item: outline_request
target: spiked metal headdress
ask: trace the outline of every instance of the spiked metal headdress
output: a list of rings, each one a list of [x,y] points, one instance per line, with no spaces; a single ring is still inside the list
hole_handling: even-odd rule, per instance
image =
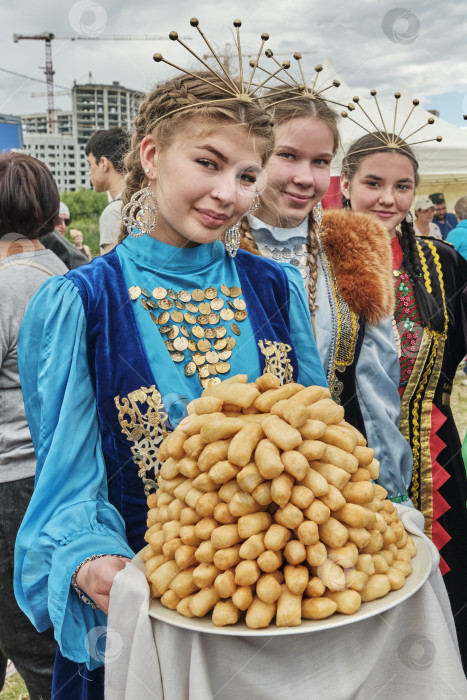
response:
[[[359,97],[355,96],[352,103],[348,104],[348,109],[351,113],[356,110],[355,104],[362,111],[366,118],[372,129],[356,120],[346,111],[342,111],[342,116],[349,119],[368,133],[373,135],[378,142],[377,146],[365,148],[351,152],[356,153],[385,149],[404,151],[407,147],[431,141],[441,142],[443,137],[439,136],[430,139],[408,142],[410,138],[427,126],[435,123],[435,119],[431,117],[422,125],[405,136],[403,133],[414,111],[419,104],[419,100],[415,98],[412,102],[412,106],[406,117],[401,119],[402,126],[397,126],[397,121],[398,103],[402,93],[396,92],[394,95],[396,101],[395,105],[392,131],[388,131],[378,102],[376,90],[371,90],[370,94],[374,98],[381,122],[379,125],[368,113],[361,104]]]
[[[259,83],[254,83],[255,73],[264,48],[265,42],[270,38],[267,33],[261,34],[261,42],[257,54],[256,60],[250,62],[251,71],[248,77],[244,75],[242,51],[240,37],[240,29],[242,22],[236,18],[233,23],[236,30],[236,45],[238,56],[238,72],[237,76],[232,76],[228,68],[218,55],[200,27],[198,18],[191,18],[190,23],[199,33],[206,44],[217,67],[215,69],[202,57],[198,55],[181,39],[176,31],[171,31],[168,38],[181,44],[201,65],[205,72],[201,75],[181,67],[166,59],[159,53],[155,53],[153,57],[155,62],[162,62],[175,68],[185,75],[190,75],[215,88],[226,96],[211,100],[202,100],[172,110],[159,119],[164,118],[172,114],[207,105],[217,105],[234,100],[245,102],[258,102],[262,95],[262,90],[270,80],[274,78],[290,64],[286,63],[273,73],[268,73],[269,77]]]
[[[279,84],[268,89],[268,105],[273,105],[285,101],[290,101],[294,99],[299,99],[304,97],[313,100],[320,98],[326,100],[326,102],[342,106],[346,106],[341,103],[324,96],[324,93],[331,88],[336,88],[340,86],[340,81],[335,79],[327,85],[317,87],[319,75],[323,70],[321,63],[314,68],[315,74],[314,78],[309,83],[306,79],[301,62],[302,54],[298,52],[293,53],[293,58],[297,61],[301,80],[297,80],[290,71],[290,62],[279,63],[270,49],[265,50],[266,57],[271,58],[281,70],[272,73],[263,66],[258,65],[258,69],[266,73],[272,78],[275,77]],[[254,62],[252,60],[249,65],[253,66]]]

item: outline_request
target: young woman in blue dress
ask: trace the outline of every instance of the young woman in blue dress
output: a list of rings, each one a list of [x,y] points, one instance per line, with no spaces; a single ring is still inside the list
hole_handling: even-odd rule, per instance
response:
[[[154,91],[141,103],[127,160],[129,175],[123,196],[125,233],[114,251],[69,274],[53,278],[41,288],[30,304],[21,332],[19,362],[26,407],[37,458],[36,487],[18,537],[16,551],[16,595],[20,605],[40,631],[53,624],[60,650],[54,672],[54,698],[103,698],[103,647],[110,589],[115,575],[144,544],[148,493],[157,467],[157,447],[167,430],[173,429],[184,415],[186,404],[201,394],[204,385],[245,372],[252,381],[273,361],[290,380],[327,386],[313,336],[308,305],[300,273],[291,266],[281,266],[240,250],[235,257],[236,223],[252,207],[260,174],[273,148],[273,131],[268,114],[253,100],[242,99],[247,86],[236,80],[226,97],[225,77],[206,73],[180,75]],[[218,239],[225,234],[226,246]]]

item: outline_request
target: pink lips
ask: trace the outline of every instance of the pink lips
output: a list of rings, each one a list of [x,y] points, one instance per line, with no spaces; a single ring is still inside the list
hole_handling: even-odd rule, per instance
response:
[[[220,213],[213,210],[203,209],[196,209],[197,212],[206,226],[212,228],[216,228],[223,224],[228,218],[225,214]]]
[[[309,195],[305,195],[293,192],[284,191],[284,193],[289,200],[295,203],[304,204],[306,204],[313,198]]]
[[[379,216],[383,218],[389,218],[397,214],[397,212],[395,212],[384,210],[377,210],[372,213],[374,213]]]

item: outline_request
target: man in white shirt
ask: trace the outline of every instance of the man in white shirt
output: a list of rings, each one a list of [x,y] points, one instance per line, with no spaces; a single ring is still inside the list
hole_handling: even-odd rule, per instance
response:
[[[99,219],[100,247],[102,254],[112,249],[118,241],[121,221],[121,195],[124,185],[124,158],[129,147],[130,141],[129,135],[122,127],[116,127],[106,130],[100,130],[94,133],[88,141],[85,149],[89,165],[90,178],[94,190],[98,192],[108,192],[110,197],[109,203],[103,211]]]

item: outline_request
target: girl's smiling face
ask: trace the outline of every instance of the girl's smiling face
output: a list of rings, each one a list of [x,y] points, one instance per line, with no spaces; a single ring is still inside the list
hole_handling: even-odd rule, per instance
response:
[[[368,214],[375,220],[384,225],[391,237],[395,236],[397,227],[405,217],[413,201],[415,186],[415,176],[414,167],[410,159],[401,153],[387,152],[378,152],[364,157],[351,180],[345,175],[341,175],[341,188],[344,195],[351,203],[352,210]]]
[[[330,167],[334,150],[334,137],[327,123],[319,118],[310,116],[293,118],[278,125],[275,129],[276,146],[266,166],[267,185],[261,195],[260,207],[255,215],[261,220],[271,225],[291,228],[296,226],[302,222],[328,190],[330,181]]]
[[[150,187],[156,198],[158,209],[158,222],[152,235],[159,240],[177,247],[193,246],[214,241],[241,218],[249,208],[255,195],[258,178],[262,170],[260,148],[256,138],[244,127],[236,124],[214,124],[209,129],[196,119],[177,134],[167,147],[161,149],[151,136],[144,138],[141,147],[141,163],[151,181]]]

